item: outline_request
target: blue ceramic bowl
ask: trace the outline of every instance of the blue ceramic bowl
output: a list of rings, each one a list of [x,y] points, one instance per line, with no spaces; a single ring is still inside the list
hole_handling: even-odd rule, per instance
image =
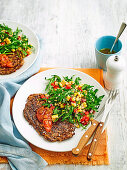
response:
[[[114,42],[116,37],[112,36],[104,36],[102,37],[101,37],[96,41],[95,46],[95,50],[96,60],[99,68],[104,69],[102,70],[106,70],[106,62],[108,58],[112,55],[115,55],[113,54],[105,54],[100,52],[99,50],[106,48],[112,49],[111,48]],[[122,48],[122,44],[120,40],[118,40],[113,49],[116,53],[114,54],[119,55],[120,53]]]

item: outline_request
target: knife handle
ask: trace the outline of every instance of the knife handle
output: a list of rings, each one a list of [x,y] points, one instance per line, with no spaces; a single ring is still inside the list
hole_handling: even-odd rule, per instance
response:
[[[74,156],[78,156],[78,155],[81,151],[83,148],[87,143],[93,134],[99,123],[99,122],[93,119],[92,122],[91,126],[90,126],[86,132],[84,133],[79,142],[77,146],[78,147],[76,147],[72,149],[72,152]]]
[[[91,160],[94,153],[97,147],[98,141],[101,135],[102,130],[104,125],[104,122],[101,122],[99,123],[94,136],[90,145],[87,156],[87,160],[91,161],[89,160]]]

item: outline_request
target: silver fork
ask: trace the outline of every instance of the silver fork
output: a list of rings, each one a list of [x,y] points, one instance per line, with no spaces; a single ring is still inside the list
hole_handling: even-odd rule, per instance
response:
[[[116,98],[119,93],[119,90],[111,90],[109,94],[109,96],[105,104],[105,106],[103,116],[102,116],[100,121],[97,127],[93,138],[88,151],[87,158],[89,160],[91,160],[94,153],[96,149],[98,142],[99,139],[101,135],[104,124],[105,121],[108,114],[109,114],[108,109],[109,111],[109,107],[110,109],[114,103],[114,102]]]
[[[109,107],[110,109],[114,103],[114,102],[116,98],[119,93],[119,91],[117,88],[116,90],[112,90],[109,92],[108,99],[107,99],[105,104],[103,117],[101,118],[102,120],[100,121],[104,122],[106,118],[109,113],[108,109],[109,111],[110,110]],[[107,107],[108,107],[108,108],[107,108]]]

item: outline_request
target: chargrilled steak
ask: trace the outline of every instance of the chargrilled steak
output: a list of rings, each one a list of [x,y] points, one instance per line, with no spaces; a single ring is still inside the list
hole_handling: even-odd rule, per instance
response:
[[[1,63],[0,66],[0,75],[5,75],[10,74],[14,72],[20,68],[24,63],[23,56],[22,58],[22,53],[19,53],[19,57],[16,52],[12,54],[9,54],[7,55],[9,59],[12,63],[13,67],[5,67],[1,66]]]
[[[52,127],[50,132],[47,132],[43,126],[43,124],[39,122],[36,116],[36,111],[43,105],[41,104],[45,102],[41,100],[40,99],[42,94],[32,94],[27,98],[27,102],[24,109],[23,113],[25,118],[29,123],[29,124],[33,126],[35,130],[47,140],[51,141],[52,142],[58,141],[62,141],[72,137],[75,133],[74,134],[75,128],[75,126],[73,124],[66,121],[61,121],[53,122]]]

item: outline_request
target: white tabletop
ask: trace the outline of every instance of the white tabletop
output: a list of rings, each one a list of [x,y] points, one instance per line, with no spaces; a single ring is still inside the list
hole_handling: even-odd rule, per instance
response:
[[[1,20],[5,19],[14,20],[18,22],[23,23],[30,27],[39,35],[43,38],[43,51],[42,53],[43,57],[42,66],[54,67],[58,67],[93,68],[97,68],[94,50],[94,44],[97,38],[103,35],[116,35],[122,22],[127,22],[127,0],[95,0],[28,0],[0,0],[0,18]],[[79,170],[85,169],[89,170],[93,169],[100,170],[127,170],[127,94],[127,87],[125,82],[125,87],[121,90],[120,96],[117,100],[112,110],[108,125],[108,145],[110,164],[109,166],[96,166],[96,167],[80,165],[60,165],[46,166],[45,170]],[[123,34],[120,38],[123,44],[123,51],[122,55],[126,57],[127,47],[127,28]],[[1,164],[0,167],[1,170],[6,170],[10,169],[8,165]]]

